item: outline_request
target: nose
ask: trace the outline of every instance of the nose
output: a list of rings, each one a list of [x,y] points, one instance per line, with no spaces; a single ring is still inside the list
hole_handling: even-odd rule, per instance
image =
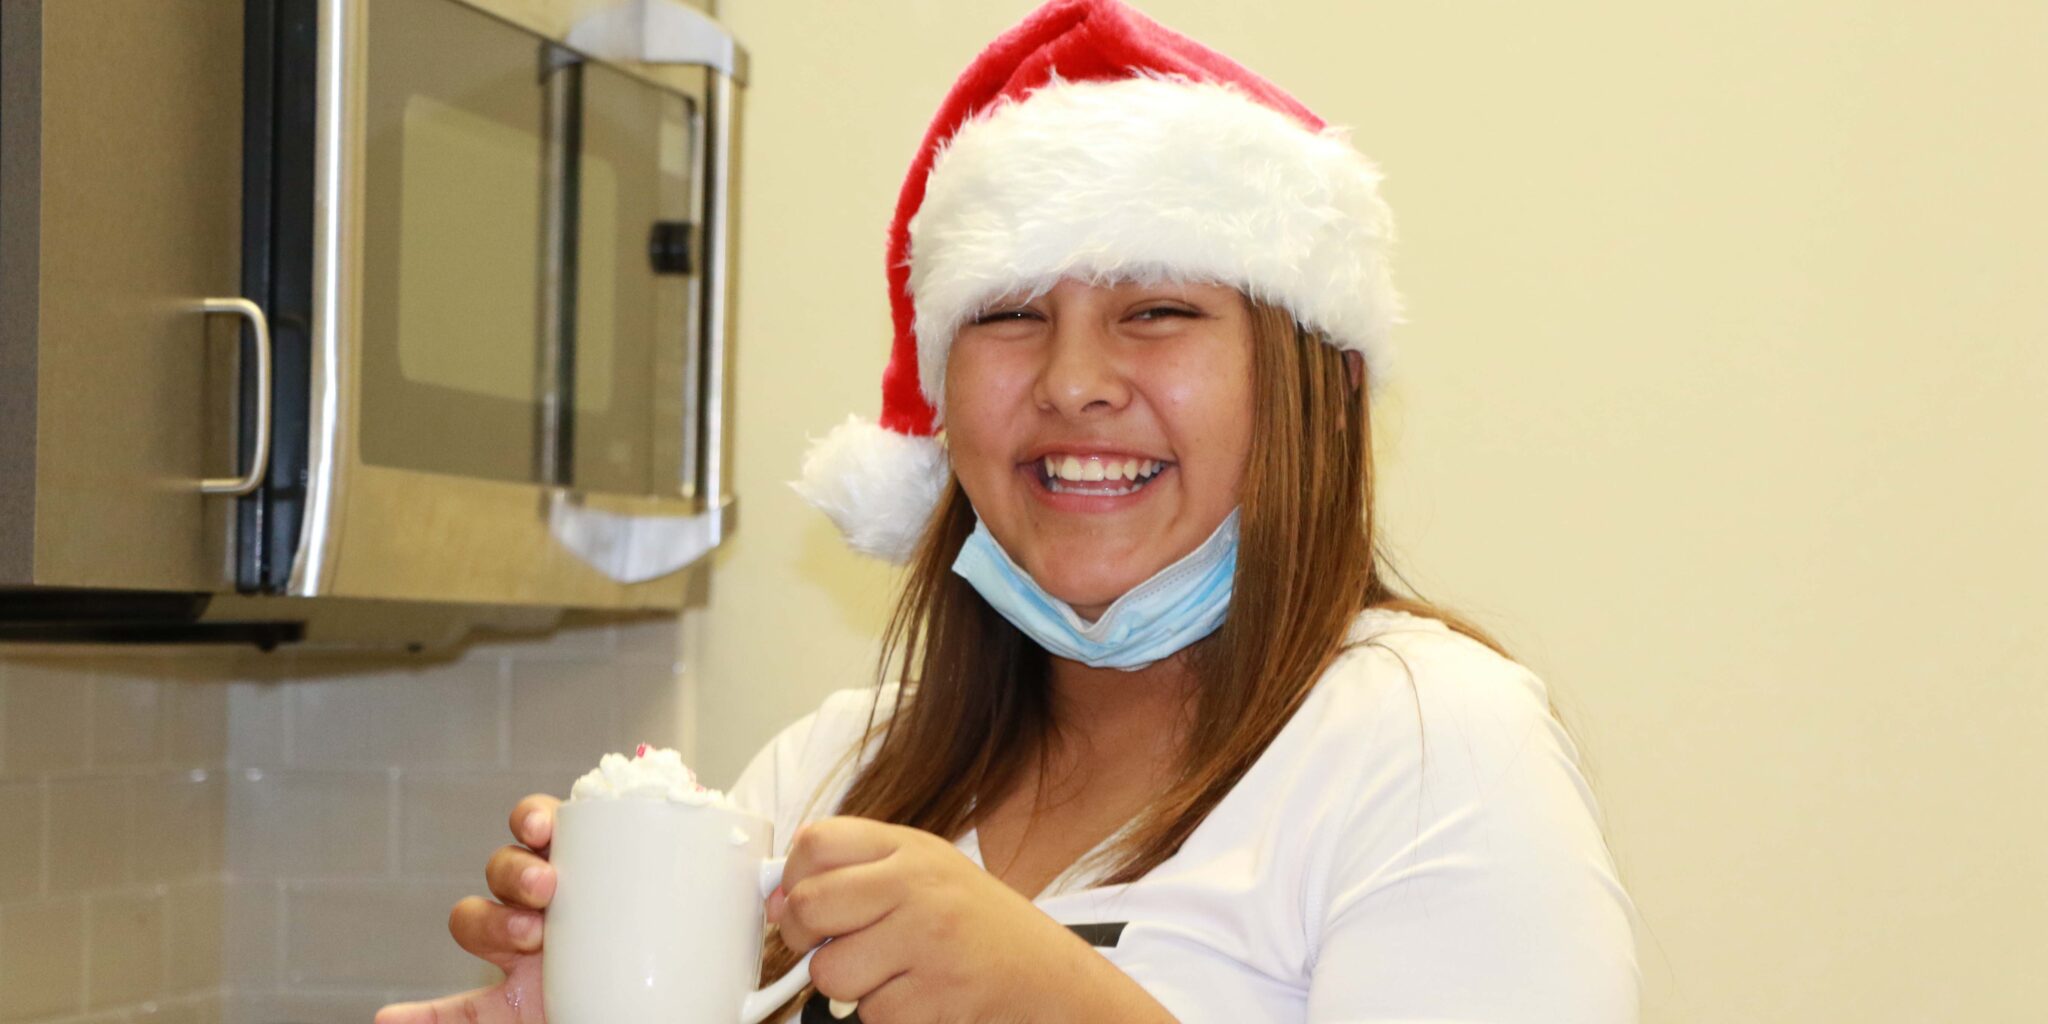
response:
[[[1131,393],[1126,374],[1115,357],[1113,337],[1092,317],[1059,317],[1047,343],[1044,362],[1035,387],[1035,399],[1040,409],[1074,417],[1095,416],[1118,411],[1128,404]]]

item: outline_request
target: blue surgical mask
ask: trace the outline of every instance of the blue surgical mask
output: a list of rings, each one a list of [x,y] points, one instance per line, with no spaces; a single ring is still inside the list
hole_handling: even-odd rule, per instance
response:
[[[1116,599],[1096,622],[1088,623],[1068,604],[1048,593],[1008,556],[979,519],[952,566],[999,613],[1052,655],[1092,666],[1135,670],[1167,657],[1216,631],[1224,621],[1231,595],[1238,547],[1238,510],[1233,510],[1205,542],[1188,554]]]

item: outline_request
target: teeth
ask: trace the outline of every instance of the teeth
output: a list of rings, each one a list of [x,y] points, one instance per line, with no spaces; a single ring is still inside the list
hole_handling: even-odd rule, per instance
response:
[[[1048,482],[1048,489],[1053,493],[1076,493],[1099,497],[1112,497],[1128,495],[1136,492],[1144,486],[1143,482],[1132,483],[1116,489],[1082,488],[1063,485],[1059,479]]]
[[[1085,460],[1078,456],[1045,456],[1042,465],[1047,481],[1085,483],[1131,481],[1134,486],[1117,492],[1111,492],[1094,489],[1089,493],[1129,493],[1164,469],[1166,464],[1152,459],[1105,460],[1099,457],[1091,457]]]

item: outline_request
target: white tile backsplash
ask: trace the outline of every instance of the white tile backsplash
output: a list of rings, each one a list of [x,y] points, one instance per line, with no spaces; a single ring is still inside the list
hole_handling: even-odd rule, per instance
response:
[[[680,671],[683,653],[675,621],[666,615],[623,622],[615,626],[616,659],[621,662],[648,662],[670,666],[673,671]]]
[[[0,906],[0,993],[7,995],[0,1003],[0,1022],[32,1021],[79,1012],[84,1009],[85,900],[76,896]]]
[[[477,766],[497,764],[500,660],[485,658],[438,665],[387,670],[355,676],[292,684],[285,689],[292,742],[289,759],[296,766],[340,768],[366,766],[415,765]]]
[[[283,910],[282,883],[271,881],[243,881],[231,879],[222,883],[223,952],[221,982],[234,990],[248,992],[272,992],[282,989]]]
[[[218,988],[223,980],[226,899],[224,883],[217,877],[188,880],[164,886],[163,983],[157,997],[203,992]]]
[[[124,885],[133,877],[134,835],[131,806],[132,778],[124,776],[53,777],[46,781],[48,798],[47,879],[51,892],[78,892]]]
[[[227,710],[230,685],[227,681],[203,680],[163,686],[163,702],[165,761],[167,767],[177,769],[216,767],[224,763],[228,747],[228,723]]]
[[[234,877],[249,880],[340,877],[384,877],[393,874],[389,854],[392,779],[388,770],[310,771],[247,768],[235,771],[230,784],[229,864]]]
[[[227,831],[227,772],[221,768],[195,768],[137,776],[132,781],[133,834],[136,846],[135,875],[139,881],[170,881],[217,873],[224,868]]]
[[[154,654],[80,647],[75,655],[0,656],[0,1020],[3,1024],[364,1022],[384,1003],[494,983],[497,970],[461,952],[446,930],[454,901],[488,893],[481,873],[491,853],[510,840],[506,822],[513,803],[531,791],[560,794],[603,753],[646,741],[691,750],[677,619],[645,616],[616,624],[581,624],[550,637],[503,639],[437,659],[181,650]]]
[[[512,765],[521,768],[550,768],[567,771],[594,765],[602,754],[617,748],[618,682],[612,671],[594,675],[586,664],[573,662],[514,663],[511,670],[510,735]]]
[[[0,904],[29,898],[39,894],[42,886],[45,838],[43,783],[39,780],[0,783]]]
[[[275,767],[288,763],[290,742],[287,714],[287,695],[293,683],[264,681],[238,681],[229,685],[226,701],[227,764],[233,767]]]
[[[164,759],[164,731],[161,705],[167,686],[147,678],[124,674],[100,674],[91,684],[92,760],[95,767],[156,766]],[[131,672],[142,666],[123,666]]]
[[[221,973],[216,939],[211,963],[190,954],[208,940],[204,914],[191,890],[200,885],[215,903],[224,865],[226,688],[175,681],[158,654],[82,646],[17,654],[0,647],[0,728],[8,753],[0,759],[0,1021],[40,1024],[110,1021],[174,1024],[219,1019]]]
[[[6,714],[0,728],[5,743],[0,743],[0,775],[19,775],[86,767],[90,761],[92,694],[92,672],[87,665],[56,665],[41,660],[11,662],[4,678]]]
[[[219,1024],[223,1019],[223,1003],[219,992],[209,992],[163,1000],[154,1000],[130,1012],[126,1017],[130,1024]],[[269,1024],[284,1018],[270,1018]]]
[[[224,1015],[216,1019],[225,1024],[367,1024],[378,1009],[390,1000],[381,992],[347,992],[333,993],[299,992],[295,993],[250,993],[240,995],[224,1009]]]
[[[293,882],[284,886],[283,964],[287,989],[312,991],[357,988],[381,991],[395,987],[444,985],[448,992],[494,983],[501,975],[495,968],[463,952],[451,939],[446,924],[451,906],[465,895],[481,894],[481,884],[385,880],[373,882]]]
[[[400,834],[398,873],[407,878],[457,880],[480,886],[484,865],[494,851],[512,841],[509,823],[511,808],[526,795],[545,792],[563,798],[573,780],[558,772],[486,772],[427,769],[403,772],[399,784]]]
[[[161,991],[163,979],[164,915],[166,888],[156,887],[143,890],[96,894],[88,898],[86,941],[87,959],[87,1005],[98,1011],[137,1003]]]
[[[606,750],[628,751],[642,741],[658,746],[680,747],[686,732],[686,700],[681,670],[672,662],[653,661],[642,664],[623,663],[616,667],[614,733]],[[578,776],[595,762],[586,762],[576,766]]]

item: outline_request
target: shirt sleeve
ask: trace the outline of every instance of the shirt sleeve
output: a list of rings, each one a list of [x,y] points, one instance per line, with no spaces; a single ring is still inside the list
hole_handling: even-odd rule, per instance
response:
[[[804,751],[818,715],[814,711],[782,729],[757,752],[729,791],[728,796],[739,809],[774,820],[790,799],[786,794],[800,777]]]
[[[876,692],[871,689],[848,689],[830,694],[818,709],[784,728],[757,752],[726,794],[738,809],[772,820],[776,855],[783,855],[795,830],[806,821],[833,812],[851,777],[851,753],[864,735]]]
[[[1466,640],[1446,636],[1408,666],[1412,684],[1398,691],[1406,728],[1380,730],[1351,786],[1354,796],[1330,863],[1313,950],[1307,1019],[1318,1024],[1430,1021],[1434,1024],[1631,1024],[1637,1020],[1639,979],[1634,943],[1634,911],[1601,835],[1597,803],[1582,776],[1571,740],[1550,712],[1543,682],[1525,668]]]

